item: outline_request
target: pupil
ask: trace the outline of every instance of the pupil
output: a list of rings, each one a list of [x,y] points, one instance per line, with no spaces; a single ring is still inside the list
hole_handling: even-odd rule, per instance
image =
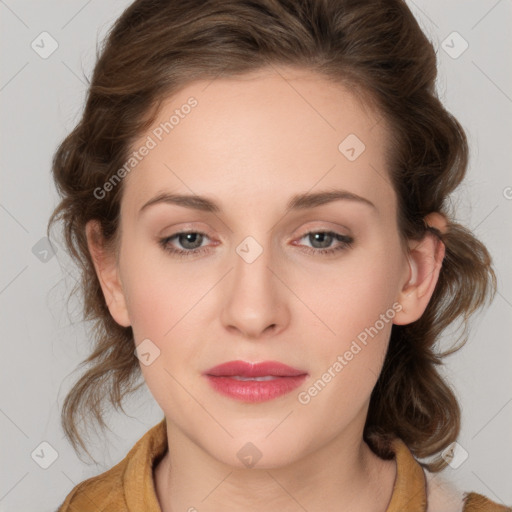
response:
[[[332,237],[330,234],[326,233],[316,233],[312,235],[314,236],[312,237],[316,238],[315,242],[318,241],[321,243],[326,241],[327,239],[327,243],[321,246],[320,248],[328,247],[330,245],[329,241],[330,242]],[[320,240],[317,239],[319,238]]]
[[[185,243],[182,243],[183,246],[187,248],[191,248],[192,249],[197,248],[195,242],[194,244],[194,239],[199,237],[199,240],[201,236],[197,233],[187,233],[189,234],[180,235],[185,238]],[[199,246],[201,245],[199,242]]]

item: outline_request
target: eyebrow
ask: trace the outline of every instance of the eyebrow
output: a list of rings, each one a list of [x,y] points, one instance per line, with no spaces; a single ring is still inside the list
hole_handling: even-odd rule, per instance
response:
[[[289,201],[287,205],[287,210],[303,210],[316,207],[339,200],[345,200],[352,201],[367,205],[373,209],[377,210],[376,206],[369,200],[354,193],[345,190],[336,189],[313,193],[304,193],[293,196]],[[139,211],[139,215],[150,206],[161,203],[177,205],[191,209],[214,213],[218,213],[222,212],[221,207],[211,199],[205,196],[181,194],[177,194],[164,192],[159,194],[148,201],[143,205]]]

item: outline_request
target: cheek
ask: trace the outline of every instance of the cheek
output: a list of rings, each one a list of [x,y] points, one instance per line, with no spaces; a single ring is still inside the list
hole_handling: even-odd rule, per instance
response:
[[[324,323],[321,327],[323,335],[318,337],[319,329],[315,322],[310,324],[310,339],[322,339],[323,343],[315,343],[314,347],[307,347],[311,351],[308,358],[314,370],[308,385],[299,399],[301,404],[310,404],[309,417],[319,418],[318,429],[332,429],[333,434],[351,418],[355,418],[360,410],[368,401],[381,371],[396,310],[393,292],[395,273],[386,271],[386,265],[372,261],[372,266],[360,257],[356,265],[348,265],[340,274],[325,282],[323,294],[317,294],[317,310]],[[328,409],[332,412],[329,425],[322,424],[322,411]],[[317,280],[316,284],[321,286],[322,280]],[[329,327],[333,332],[325,328],[326,323]],[[312,409],[319,413],[311,414]]]
[[[356,253],[334,265],[315,273],[315,279],[308,279],[306,287],[301,289],[301,295],[308,298],[307,304],[325,324],[322,328],[328,337],[329,331],[326,326],[330,327],[330,335],[346,341],[374,323],[391,308],[398,294],[400,273],[398,263],[400,257],[392,251],[386,252],[377,250]]]
[[[322,323],[316,321],[310,322],[309,330],[311,339],[321,338],[325,342],[317,344],[309,359],[315,362],[315,379],[319,379],[317,390],[313,389],[311,393],[322,391],[322,397],[317,404],[333,401],[340,404],[342,410],[346,412],[360,406],[368,399],[380,373],[386,352],[394,317],[401,306],[394,300],[397,295],[399,271],[399,258],[392,248],[377,248],[373,251],[362,252],[340,264],[337,271],[317,275],[314,284],[310,281],[309,289],[302,292],[315,301],[308,303],[321,319]],[[320,329],[323,334],[319,336]]]
[[[127,244],[121,264],[126,303],[136,342],[149,337],[158,345],[163,344],[171,336],[176,325],[198,301],[203,291],[193,277],[184,275],[178,265],[169,265],[163,252],[158,248],[143,249],[142,244]]]
[[[140,274],[134,276],[126,283],[127,293],[127,307],[135,339],[137,343],[145,338],[149,338],[160,346],[160,340],[164,338],[165,333],[172,327],[173,323],[172,290],[171,292],[164,282],[152,279],[150,276]]]
[[[199,283],[197,278],[186,274],[175,265],[171,267],[158,252],[139,249],[135,243],[131,247],[127,244],[121,264],[126,303],[131,323],[136,347],[145,342],[151,354],[152,363],[146,366],[141,359],[141,369],[148,386],[158,403],[169,400],[169,396],[177,396],[183,391],[172,377],[178,368],[194,368],[194,359],[197,355],[197,348],[192,341],[196,338],[194,328],[201,299],[207,289],[211,286],[210,281]],[[174,394],[168,395],[169,390],[173,390]]]
[[[128,278],[125,283],[128,310],[136,346],[146,347],[150,360],[146,365],[141,357],[140,367],[143,377],[149,390],[158,404],[166,411],[172,409],[174,414],[186,418],[192,413],[194,405],[180,384],[183,380],[180,369],[194,369],[194,359],[197,351],[195,345],[189,341],[193,339],[193,334],[190,330],[190,320],[193,316],[193,306],[198,303],[202,291],[194,288],[190,281],[173,273],[166,274],[165,269],[148,259],[134,257],[125,259]]]

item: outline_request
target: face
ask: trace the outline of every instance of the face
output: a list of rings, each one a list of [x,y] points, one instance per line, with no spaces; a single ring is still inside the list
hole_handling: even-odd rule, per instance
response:
[[[396,196],[389,182],[385,156],[389,133],[380,114],[364,107],[347,89],[310,72],[281,68],[281,72],[263,71],[242,77],[194,83],[167,100],[154,124],[131,149],[149,148],[125,178],[121,212],[121,236],[118,269],[124,307],[110,307],[117,322],[132,326],[136,345],[145,342],[148,363],[140,365],[147,385],[173,429],[218,460],[238,467],[244,464],[236,453],[250,441],[262,453],[261,466],[275,467],[311,453],[342,435],[360,439],[371,392],[381,370],[392,326],[401,309],[400,294],[409,276],[408,260],[401,247],[397,225]],[[237,360],[250,362],[279,361],[307,375],[292,391],[255,403],[218,393],[204,373],[218,364]],[[145,205],[163,194],[200,196],[217,205],[215,209],[162,200]],[[307,200],[302,195],[338,191],[338,198]]]

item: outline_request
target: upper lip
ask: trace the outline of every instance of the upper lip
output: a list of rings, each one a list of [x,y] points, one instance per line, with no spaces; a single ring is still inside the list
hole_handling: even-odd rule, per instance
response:
[[[211,368],[205,372],[205,375],[218,376],[231,376],[254,377],[270,376],[283,377],[287,377],[303,375],[308,373],[276,361],[267,361],[254,363],[238,360],[223,363]]]

